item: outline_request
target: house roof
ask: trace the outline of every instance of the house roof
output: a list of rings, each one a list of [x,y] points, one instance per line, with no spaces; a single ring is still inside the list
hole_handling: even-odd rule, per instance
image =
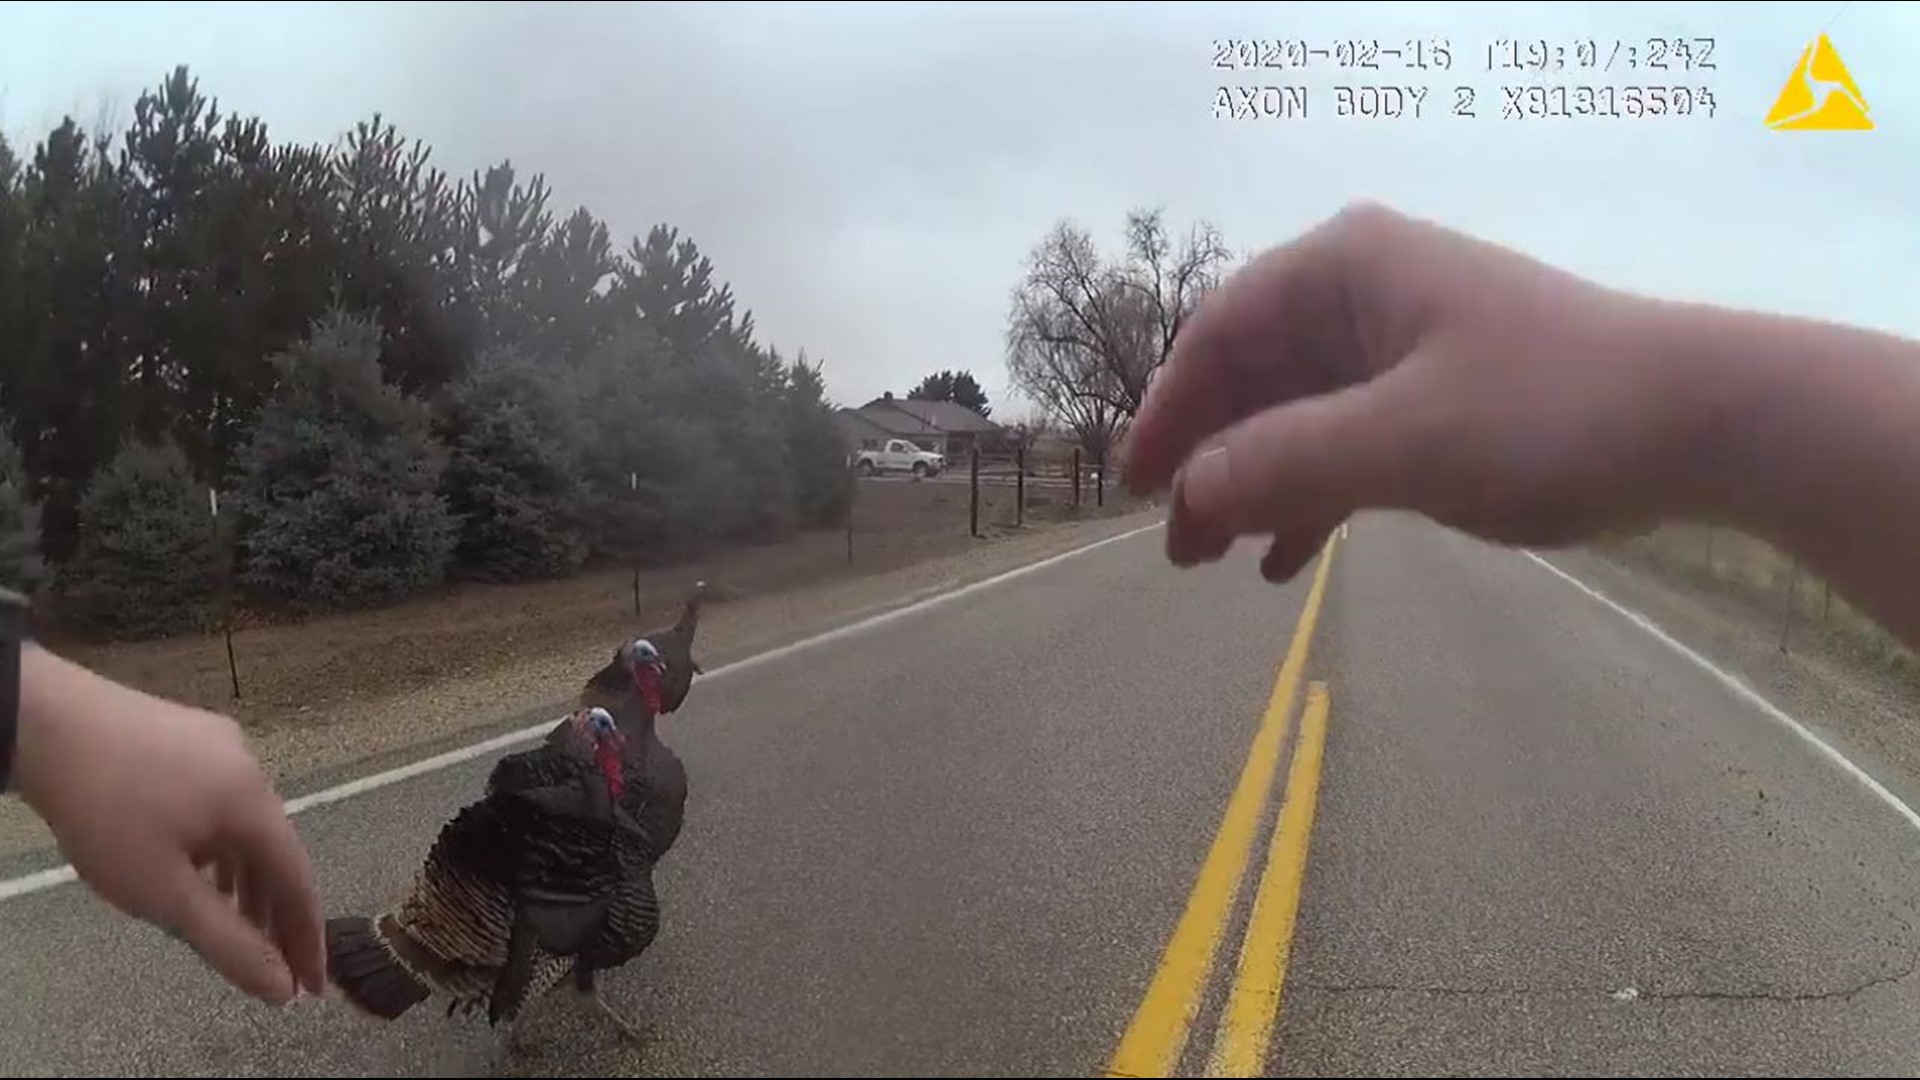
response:
[[[892,437],[901,437],[900,433],[892,431],[877,423],[870,417],[861,411],[853,408],[842,408],[837,411],[837,416],[845,432],[855,439],[866,438],[882,439]]]
[[[958,403],[947,401],[929,401],[884,397],[869,402],[858,411],[873,422],[897,434],[908,435],[955,433],[996,433],[1003,430],[1002,426]]]
[[[891,408],[883,403],[870,403],[856,409],[845,409],[846,415],[860,422],[878,429],[890,437],[915,438],[942,435],[943,430],[908,412]]]

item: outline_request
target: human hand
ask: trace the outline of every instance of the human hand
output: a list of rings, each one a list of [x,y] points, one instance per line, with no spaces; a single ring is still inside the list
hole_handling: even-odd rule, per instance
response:
[[[1644,326],[1653,302],[1613,292],[1510,251],[1374,205],[1358,204],[1292,242],[1267,252],[1205,300],[1184,328],[1128,436],[1128,482],[1138,492],[1174,489],[1168,556],[1183,566],[1216,559],[1242,534],[1273,537],[1261,572],[1274,581],[1295,576],[1338,524],[1357,510],[1373,507],[1411,510],[1498,543],[1568,544],[1666,512],[1674,498],[1690,406]]]
[[[33,645],[23,654],[16,782],[23,799],[45,820],[80,878],[108,903],[186,940],[217,973],[248,994],[280,1004],[293,998],[301,986],[315,995],[324,992],[325,960],[322,921],[309,858],[278,800],[231,719],[147,695],[95,675]]]

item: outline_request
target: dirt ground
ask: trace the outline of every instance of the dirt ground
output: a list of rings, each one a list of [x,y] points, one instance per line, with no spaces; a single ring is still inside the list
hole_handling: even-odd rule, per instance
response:
[[[1799,642],[1901,678],[1920,677],[1920,654],[1902,644],[1866,614],[1845,601],[1788,554],[1770,544],[1734,530],[1673,523],[1633,537],[1620,537],[1603,546],[1615,557],[1675,585],[1740,606],[1758,620],[1770,623],[1791,649]]]
[[[243,627],[233,635],[241,696],[235,701],[224,638],[219,634],[185,636],[165,641],[96,646],[54,641],[65,654],[143,690],[229,713],[246,726],[310,722],[312,715],[378,700],[442,680],[461,680],[535,656],[576,651],[610,652],[616,636],[635,625],[663,625],[674,618],[694,581],[708,580],[721,603],[808,583],[877,573],[966,549],[1012,532],[1012,489],[982,484],[981,541],[968,537],[969,489],[963,475],[957,482],[865,481],[857,489],[851,566],[845,529],[811,531],[779,544],[734,548],[691,563],[643,569],[638,576],[640,611],[636,614],[632,568],[604,568],[567,580],[503,586],[464,585],[396,607],[289,624]],[[1050,493],[1029,489],[1026,525],[1034,528],[1126,509],[1114,492],[1106,509],[1095,508],[1090,497],[1079,516]]]
[[[389,609],[243,629],[233,635],[241,695],[234,699],[224,640],[219,633],[105,647],[49,642],[61,652],[129,685],[236,717],[284,793],[308,787],[312,778],[501,723],[506,718],[562,702],[630,635],[671,623],[694,582],[705,579],[712,589],[695,654],[708,667],[762,650],[916,595],[984,576],[1133,524],[1152,505],[1128,499],[1110,487],[1102,508],[1087,489],[1077,510],[1066,487],[1029,484],[1025,520],[1016,527],[1014,489],[1010,484],[981,483],[980,538],[969,537],[969,484],[964,474],[925,482],[885,478],[860,482],[856,492],[851,566],[844,527],[807,533],[782,543],[724,551],[696,562],[642,570],[638,578],[641,610],[634,614],[634,571],[615,567],[560,581],[508,586],[468,585]],[[45,831],[23,809],[0,805],[0,860],[46,845]]]

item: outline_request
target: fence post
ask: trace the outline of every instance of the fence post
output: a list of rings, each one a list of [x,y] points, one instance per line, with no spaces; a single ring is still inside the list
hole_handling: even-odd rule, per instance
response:
[[[1801,565],[1797,560],[1793,563],[1787,586],[1787,597],[1780,638],[1779,648],[1782,653],[1788,652],[1789,633],[1797,602],[1797,583],[1801,573]]]
[[[1104,450],[1099,455],[1096,467],[1096,507],[1104,507],[1104,490],[1106,475],[1106,454]]]
[[[979,452],[977,446],[972,449],[970,456],[970,536],[979,537]]]
[[[846,562],[849,567],[853,565],[854,557],[854,506],[857,493],[857,457],[850,454],[847,461],[846,480],[845,540],[846,544]]]
[[[1024,444],[1016,445],[1016,528],[1024,525],[1024,496],[1026,471],[1025,452]]]
[[[633,611],[636,616],[641,615],[640,573],[637,556],[633,556],[632,575],[632,591]],[[630,471],[629,477],[630,483],[630,496],[637,504],[637,471]]]
[[[1075,446],[1072,455],[1072,493],[1073,505],[1077,510],[1081,504],[1082,468],[1081,449]]]
[[[222,619],[225,648],[229,665],[232,699],[239,702],[242,695],[237,669],[237,659],[233,641],[233,618],[236,589],[237,538],[231,535],[220,518],[217,491],[214,487],[208,487],[210,515],[213,519],[216,539],[225,554],[222,578]]]

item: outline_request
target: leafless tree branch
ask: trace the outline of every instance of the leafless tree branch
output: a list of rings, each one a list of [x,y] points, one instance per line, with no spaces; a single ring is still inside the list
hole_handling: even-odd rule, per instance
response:
[[[1195,224],[1176,243],[1158,208],[1136,210],[1127,215],[1123,253],[1111,263],[1103,260],[1088,232],[1070,221],[1057,222],[1031,253],[1025,275],[1013,294],[1007,329],[1008,372],[1022,391],[1076,433],[1086,450],[1104,453],[1141,406],[1152,375],[1170,355],[1177,336],[1199,302],[1218,285],[1234,256],[1212,224]]]

